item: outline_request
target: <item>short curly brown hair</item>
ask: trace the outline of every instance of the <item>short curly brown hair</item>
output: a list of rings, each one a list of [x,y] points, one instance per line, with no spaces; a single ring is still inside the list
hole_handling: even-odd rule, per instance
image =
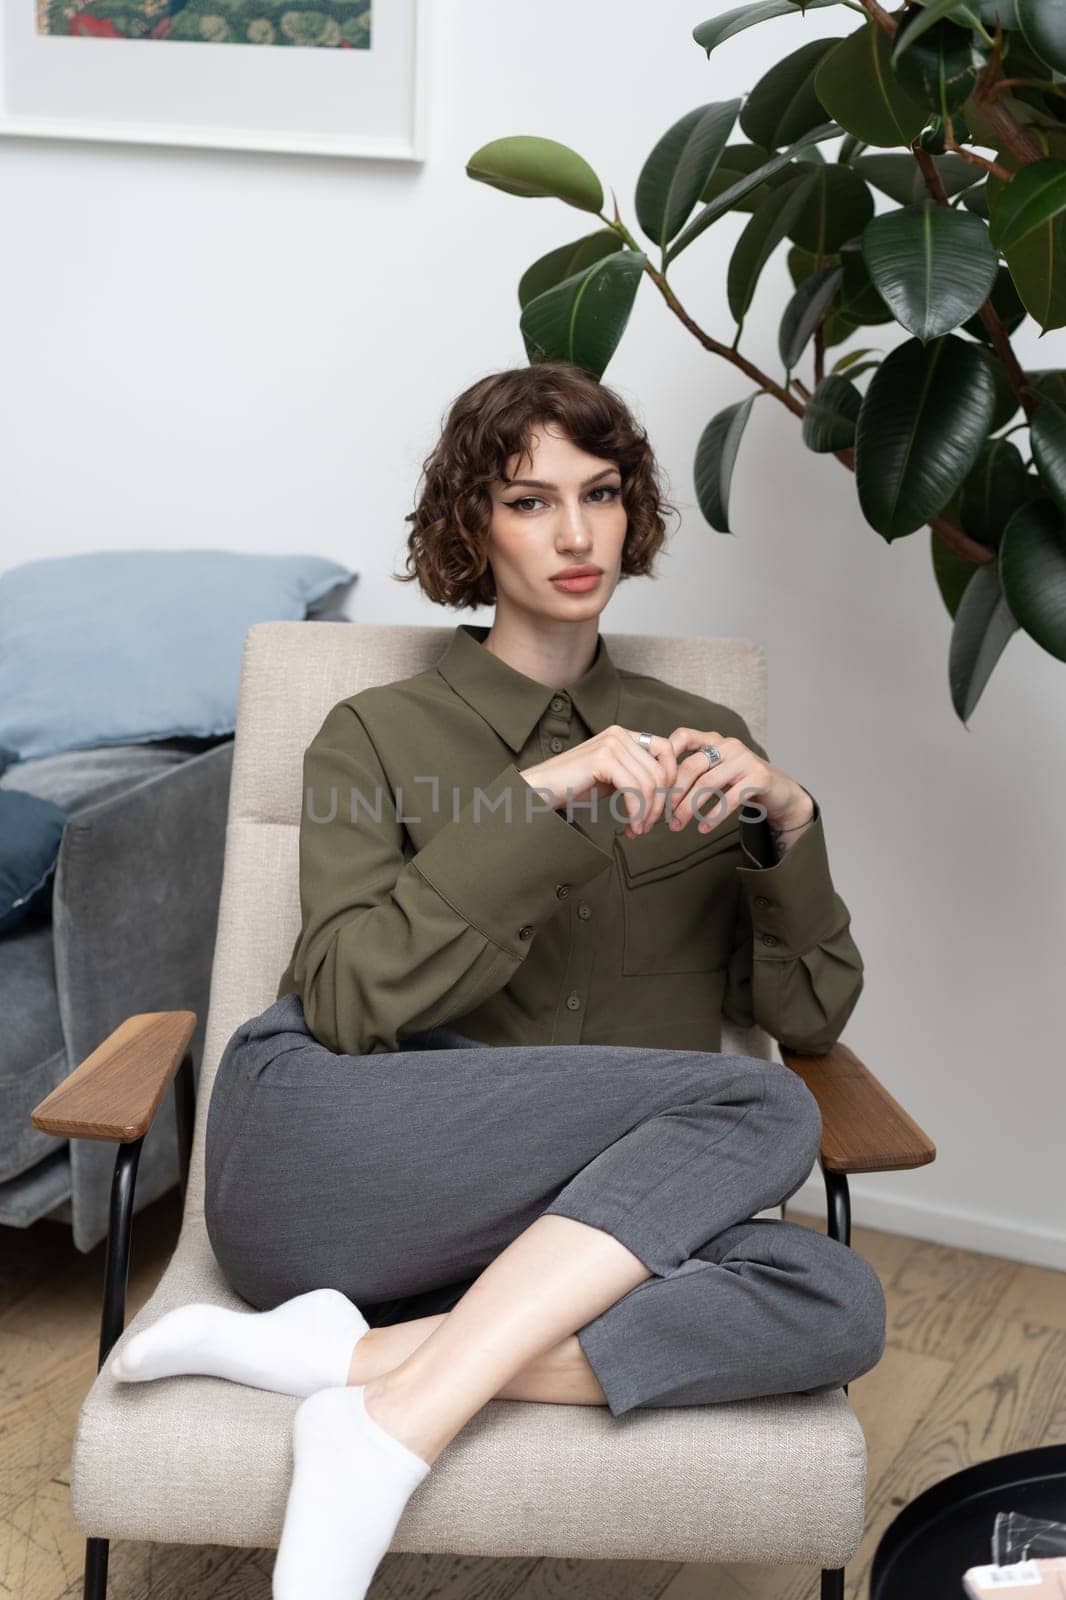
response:
[[[643,430],[620,397],[585,369],[573,363],[544,361],[488,375],[460,394],[448,412],[438,444],[423,465],[424,487],[415,510],[404,519],[411,523],[405,574],[391,574],[399,582],[417,581],[430,600],[458,608],[494,605],[497,596],[487,553],[493,506],[490,486],[504,475],[510,458],[527,455],[536,426],[552,421],[575,445],[591,455],[614,462],[620,470],[628,524],[622,553],[621,577],[648,575],[667,534],[665,515],[679,512],[662,494],[661,471]]]

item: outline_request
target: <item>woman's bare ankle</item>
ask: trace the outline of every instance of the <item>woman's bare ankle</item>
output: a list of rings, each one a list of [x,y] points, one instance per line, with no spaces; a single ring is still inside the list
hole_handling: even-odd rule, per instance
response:
[[[365,1407],[371,1418],[418,1455],[432,1464],[448,1440],[440,1437],[426,1423],[419,1407],[405,1384],[403,1372],[393,1369],[370,1378],[363,1386]]]

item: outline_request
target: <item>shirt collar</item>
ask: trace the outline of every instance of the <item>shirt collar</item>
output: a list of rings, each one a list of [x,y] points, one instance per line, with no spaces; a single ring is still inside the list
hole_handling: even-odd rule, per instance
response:
[[[599,732],[617,720],[621,678],[610,657],[602,634],[598,634],[596,652],[591,664],[581,676],[557,690],[525,675],[482,646],[490,627],[463,623],[457,625],[450,643],[436,667],[453,689],[491,725],[516,753],[522,749],[555,693],[566,692],[592,734]]]

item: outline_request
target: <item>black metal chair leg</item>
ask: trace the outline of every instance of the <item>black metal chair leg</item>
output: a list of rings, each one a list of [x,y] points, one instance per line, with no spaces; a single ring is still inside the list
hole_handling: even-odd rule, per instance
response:
[[[143,1137],[120,1144],[116,1158],[111,1190],[109,1224],[105,1261],[105,1279],[98,1361],[98,1372],[124,1328],[135,1185]]]
[[[109,1543],[108,1539],[90,1538],[86,1540],[86,1552],[83,1593],[84,1600],[106,1600],[108,1571]]]
[[[846,1174],[828,1169],[823,1165],[822,1169],[825,1184],[827,1205],[827,1231],[829,1236],[850,1247],[851,1241],[851,1216],[850,1191]],[[826,1580],[823,1575],[823,1597],[836,1591],[827,1591],[824,1586]],[[841,1386],[846,1394],[849,1386],[845,1384]],[[841,1585],[843,1579],[841,1568]]]
[[[194,1128],[196,1090],[192,1054],[186,1052],[174,1080],[174,1089],[180,1175],[180,1187],[183,1206],[186,1196]]]
[[[821,1587],[820,1592],[821,1600],[843,1600],[844,1592],[845,1569],[823,1569],[821,1575]]]
[[[828,1232],[830,1236],[849,1246],[851,1242],[851,1212],[849,1187],[846,1174],[828,1169],[823,1166],[823,1172],[827,1202],[827,1218]]]
[[[120,1144],[117,1152],[111,1188],[109,1222],[105,1259],[104,1288],[98,1358],[98,1372],[124,1329],[135,1185],[143,1137]],[[109,1548],[109,1540],[90,1536],[86,1542],[83,1592],[84,1600],[106,1600]]]

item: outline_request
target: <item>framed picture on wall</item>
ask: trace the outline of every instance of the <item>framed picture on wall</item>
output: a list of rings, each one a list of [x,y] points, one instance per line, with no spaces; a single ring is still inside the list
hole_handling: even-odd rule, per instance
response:
[[[0,135],[99,140],[419,161],[424,160],[427,0],[0,0]]]

